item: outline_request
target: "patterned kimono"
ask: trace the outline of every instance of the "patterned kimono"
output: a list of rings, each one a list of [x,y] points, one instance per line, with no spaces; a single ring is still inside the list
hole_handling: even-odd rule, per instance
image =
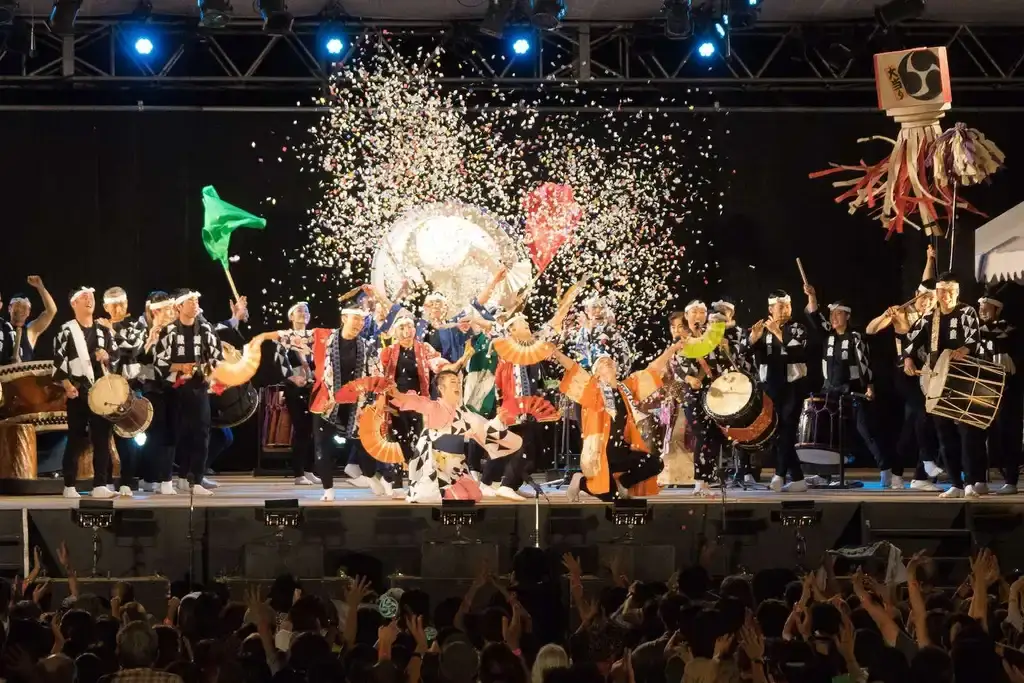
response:
[[[441,489],[458,486],[471,492],[475,488],[475,499],[480,497],[479,486],[469,477],[464,455],[466,442],[473,439],[484,448],[491,459],[514,455],[522,446],[522,439],[495,420],[489,421],[463,407],[453,410],[440,401],[410,393],[393,397],[391,402],[400,410],[417,412],[423,415],[424,427],[416,446],[417,454],[409,464],[410,485],[407,497],[408,502],[438,502],[441,498]]]
[[[497,354],[492,350],[490,337],[482,332],[472,338],[474,354],[468,363],[464,389],[464,395],[467,408],[480,415],[489,418],[495,415],[497,406],[496,385],[496,371],[499,360]]]
[[[583,439],[581,458],[581,469],[586,481],[587,491],[594,495],[611,492],[611,472],[607,456],[608,443],[611,436],[612,417],[607,409],[606,398],[600,382],[578,364],[574,364],[565,374],[560,386],[562,393],[581,406],[581,428]],[[620,394],[627,409],[625,438],[634,452],[650,453],[649,449],[636,425],[637,412],[636,403],[648,399],[662,384],[662,377],[646,369],[632,374],[614,388]],[[657,480],[648,479],[629,489],[632,495],[641,496],[658,494]]]
[[[346,437],[353,437],[357,435],[357,419],[359,411],[368,403],[369,399],[366,395],[360,397],[354,410],[343,411],[341,405],[335,402],[335,394],[343,385],[340,374],[334,371],[340,366],[339,342],[341,331],[337,329],[318,329],[313,330],[313,340],[315,379],[311,395],[311,412],[321,415],[324,419],[336,426],[342,428]],[[381,374],[379,362],[371,342],[362,337],[356,337],[356,364],[354,370],[354,379]],[[342,425],[342,417],[347,417]]]
[[[438,372],[448,361],[442,357],[433,347],[424,342],[414,341],[413,347],[420,387],[419,393],[424,396],[430,396],[430,378],[431,372]],[[395,382],[401,345],[397,343],[384,348],[380,353],[380,363],[382,367],[384,377]]]

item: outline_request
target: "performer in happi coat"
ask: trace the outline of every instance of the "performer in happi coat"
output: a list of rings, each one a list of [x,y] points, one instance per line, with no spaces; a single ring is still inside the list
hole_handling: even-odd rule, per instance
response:
[[[1022,428],[1024,421],[1024,397],[1020,381],[1016,373],[1015,356],[1019,357],[1019,337],[1016,327],[1002,316],[1004,308],[1003,302],[994,289],[988,289],[979,300],[980,338],[984,358],[1002,367],[1006,372],[1006,382],[995,420],[986,432],[985,443],[988,459],[986,466],[990,467],[999,462],[1004,475],[1004,485],[993,492],[1001,496],[1018,493],[1019,470],[1021,458]]]
[[[74,319],[62,325],[54,341],[54,379],[62,383],[67,397],[68,442],[64,453],[62,467],[64,483],[63,495],[67,498],[80,498],[75,488],[79,458],[88,445],[92,444],[94,480],[91,495],[96,498],[110,498],[116,495],[112,487],[112,456],[109,443],[114,425],[104,417],[93,412],[89,405],[88,394],[95,382],[111,369],[111,364],[117,353],[116,343],[112,332],[94,320],[95,305],[94,288],[84,286],[73,289],[69,296],[69,302],[74,312]]]
[[[57,314],[57,306],[39,276],[28,276],[27,283],[36,290],[43,302],[44,310],[36,319],[29,321],[32,305],[30,299],[22,294],[14,294],[8,302],[9,321],[0,319],[0,365],[23,362],[33,361],[35,345],[40,336],[51,324]]]
[[[275,361],[285,381],[284,386],[285,403],[292,427],[291,456],[294,484],[304,486],[321,485],[322,481],[314,472],[313,416],[310,410],[310,395],[314,379],[313,340],[313,330],[309,329],[310,314],[308,302],[300,301],[291,305],[286,313],[291,329],[279,332],[275,352]]]

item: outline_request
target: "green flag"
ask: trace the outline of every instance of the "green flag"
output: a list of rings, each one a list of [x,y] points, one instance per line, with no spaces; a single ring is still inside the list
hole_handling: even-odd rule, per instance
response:
[[[204,212],[204,223],[202,234],[204,246],[213,260],[219,261],[226,270],[229,264],[228,250],[232,233],[239,227],[262,229],[266,228],[266,221],[220,199],[213,186],[207,186],[202,189]]]

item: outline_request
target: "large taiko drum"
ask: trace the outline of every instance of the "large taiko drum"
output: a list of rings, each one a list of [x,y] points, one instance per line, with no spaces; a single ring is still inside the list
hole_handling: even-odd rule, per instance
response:
[[[922,375],[922,386],[926,401],[926,412],[983,430],[992,425],[998,411],[1006,381],[1006,372],[1004,368],[993,363],[972,357],[954,360],[949,349],[942,353],[929,374]]]
[[[777,417],[770,397],[762,391],[748,374],[733,370],[725,373],[714,380],[704,395],[702,400],[705,411],[719,426],[723,433],[738,446],[746,450],[759,450],[774,436],[777,426]]]
[[[211,426],[219,428],[229,428],[237,426],[249,420],[256,412],[259,406],[259,394],[250,382],[242,385],[227,388],[219,394],[212,393],[210,397],[211,409]]]
[[[795,450],[800,461],[807,464],[837,466],[848,451],[849,441],[852,437],[855,429],[855,413],[856,407],[853,397],[834,393],[814,396],[805,399],[799,420]]]
[[[34,425],[37,431],[66,430],[66,397],[62,384],[52,378],[54,367],[51,361],[34,361],[0,366],[0,422],[9,423]]]

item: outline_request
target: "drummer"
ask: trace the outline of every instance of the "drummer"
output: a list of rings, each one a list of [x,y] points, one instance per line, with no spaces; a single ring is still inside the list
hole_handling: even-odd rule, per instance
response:
[[[753,370],[747,334],[735,319],[735,301],[730,297],[724,295],[721,299],[712,303],[712,311],[724,319],[726,326],[725,336],[728,341],[730,357],[733,364],[737,369],[745,373],[752,374]],[[731,447],[733,459],[737,464],[736,481],[742,481],[743,485],[750,486],[758,483],[754,473],[760,468],[754,466],[752,451],[742,448],[735,444]]]
[[[322,485],[321,479],[314,474],[313,420],[309,408],[314,368],[312,348],[313,342],[313,333],[308,327],[310,319],[309,304],[303,300],[289,307],[286,315],[292,328],[280,331],[275,352],[275,359],[285,381],[283,392],[287,411],[291,419],[293,431],[291,460],[295,485]]]
[[[56,304],[39,276],[28,276],[27,281],[38,293],[43,303],[44,310],[35,320],[28,321],[31,314],[31,301],[24,295],[16,294],[11,297],[8,308],[11,321],[0,320],[0,365],[32,361],[34,354],[34,349],[39,337],[52,323],[57,312]]]
[[[208,377],[223,358],[222,346],[212,326],[204,320],[199,319],[199,292],[187,290],[174,299],[178,312],[178,318],[163,330],[156,345],[155,358],[156,374],[169,383],[176,411],[175,446],[178,457],[182,457],[192,484],[191,491],[194,495],[212,495],[212,491],[202,485],[207,461],[211,422]]]
[[[867,402],[874,401],[873,375],[870,364],[869,349],[860,333],[849,328],[851,308],[841,300],[828,305],[829,315],[827,320],[819,308],[815,288],[807,283],[803,288],[808,300],[805,310],[809,323],[808,330],[820,340],[823,352],[822,371],[824,380],[822,391],[827,395],[862,394]],[[874,437],[874,423],[868,404],[855,405],[854,412],[856,430],[879,466],[882,489],[903,490],[903,467],[898,461],[894,463]]]
[[[776,472],[769,485],[772,491],[804,492],[808,489],[795,449],[795,443],[807,369],[806,362],[807,333],[803,325],[791,320],[792,312],[791,297],[783,290],[774,290],[768,297],[768,318],[753,324],[749,337],[750,347],[757,366],[759,381],[773,402],[778,419],[775,443],[776,459]],[[785,484],[786,474],[792,475],[791,483]]]
[[[716,495],[709,487],[714,483],[720,456],[726,445],[725,435],[704,408],[703,399],[712,381],[730,369],[729,363],[721,348],[715,348],[702,358],[681,358],[682,362],[671,363],[671,367],[678,380],[685,382],[687,387],[683,399],[683,409],[689,426],[696,438],[694,449],[694,496],[704,497]],[[701,300],[691,300],[684,308],[685,322],[689,337],[698,337],[705,333],[708,320],[707,307]],[[723,339],[722,344],[727,351],[729,343],[727,339]]]
[[[1001,463],[1005,480],[1004,485],[993,492],[1000,495],[1009,495],[1018,493],[1019,466],[1021,458],[1022,428],[1024,421],[1024,403],[1013,356],[1017,351],[1017,336],[1015,327],[1000,316],[1003,310],[1003,303],[994,291],[988,290],[979,300],[980,336],[986,359],[1002,367],[1006,372],[1006,384],[995,420],[987,431],[985,440],[989,466],[996,462]]]
[[[914,358],[919,351],[926,351],[928,359],[926,368],[933,368],[942,351],[950,350],[952,360],[962,360],[968,356],[983,357],[980,342],[980,325],[977,313],[974,308],[959,301],[959,284],[955,275],[948,271],[938,277],[936,284],[936,307],[932,313],[921,317],[914,326],[913,339],[909,340],[903,351],[904,372],[909,376],[917,374]],[[941,449],[945,456],[952,487],[939,496],[946,498],[977,497],[987,492],[981,442],[983,435],[980,430],[934,414],[932,418],[936,429]]]
[[[104,375],[116,352],[115,340],[112,333],[94,320],[95,301],[93,288],[82,286],[71,291],[69,301],[76,317],[61,327],[54,341],[54,379],[62,382],[67,398],[68,441],[63,459],[64,498],[80,498],[75,486],[79,457],[88,446],[92,444],[94,481],[91,495],[95,498],[111,498],[116,495],[112,487],[112,466],[110,445],[113,423],[93,412],[89,405],[88,394],[96,381]]]

